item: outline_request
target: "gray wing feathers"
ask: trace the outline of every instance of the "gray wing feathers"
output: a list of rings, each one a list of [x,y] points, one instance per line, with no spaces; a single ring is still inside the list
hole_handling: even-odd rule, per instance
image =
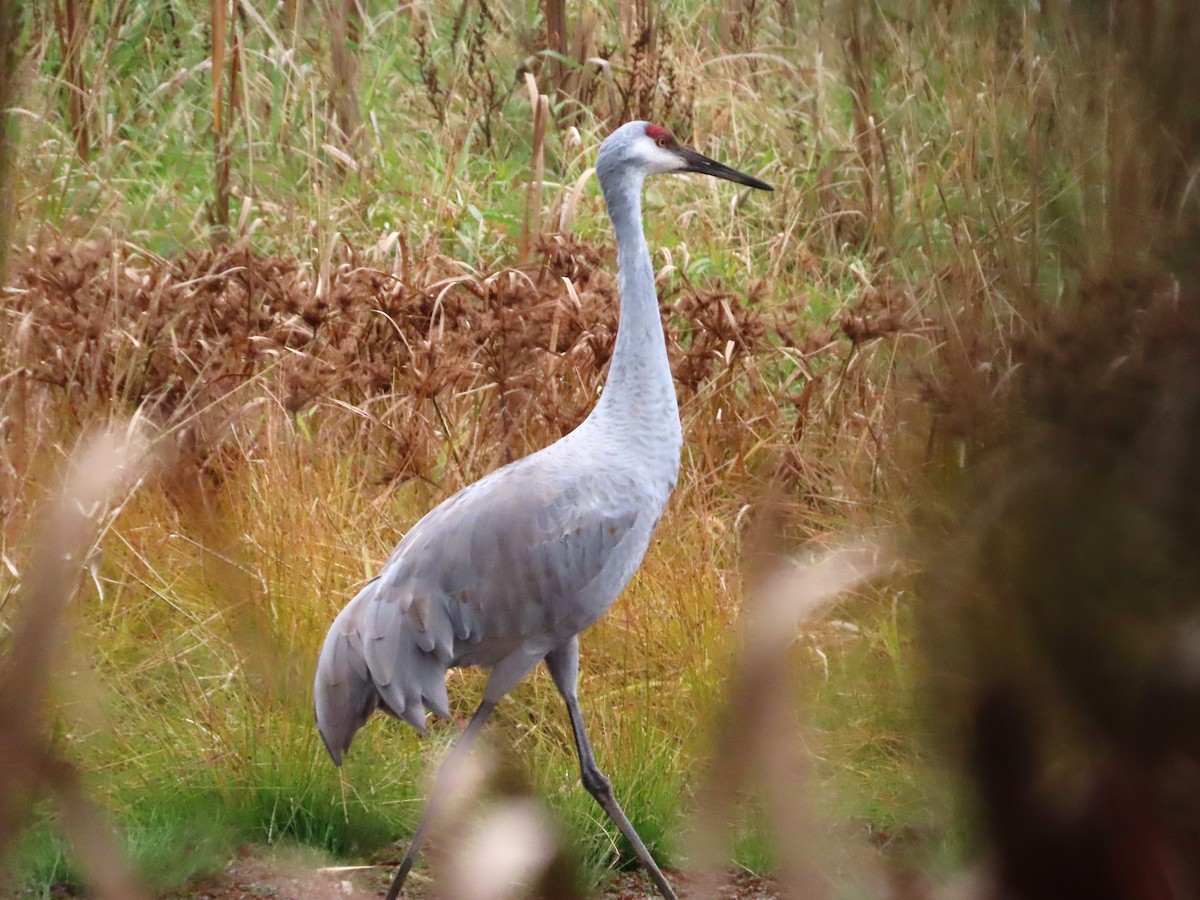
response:
[[[614,562],[631,573],[641,554],[615,552],[638,522],[636,492],[619,477],[586,476],[558,482],[521,465],[522,461],[473,484],[436,508],[413,527],[390,557],[379,577],[367,585],[338,615],[319,656],[315,688],[318,727],[336,763],[368,716],[379,706],[423,731],[426,709],[449,718],[444,672],[457,664],[493,665],[534,640],[556,647],[563,620],[580,617],[578,607],[590,584]],[[597,618],[614,597],[607,596],[594,612]]]

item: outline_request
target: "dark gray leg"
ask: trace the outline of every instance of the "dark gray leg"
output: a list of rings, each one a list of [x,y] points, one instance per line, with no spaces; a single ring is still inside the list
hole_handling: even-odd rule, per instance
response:
[[[422,819],[413,837],[408,850],[398,869],[392,884],[386,896],[386,900],[396,900],[426,836],[436,805],[440,802],[445,786],[447,772],[453,771],[468,754],[473,743],[495,707],[494,703],[484,699],[459,737],[439,769]]]
[[[567,706],[581,769],[581,777],[584,787],[599,804],[630,844],[641,863],[665,900],[677,900],[676,895],[614,797],[609,779],[601,772],[596,764],[579,708],[576,695],[578,672],[578,639],[574,637],[569,642],[547,655],[546,662],[553,679]]]

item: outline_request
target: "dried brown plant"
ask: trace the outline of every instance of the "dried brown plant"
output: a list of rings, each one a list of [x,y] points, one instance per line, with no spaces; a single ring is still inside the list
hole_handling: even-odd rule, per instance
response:
[[[175,260],[154,259],[113,245],[40,251],[17,262],[13,272],[16,311],[24,320],[21,342],[10,348],[10,363],[39,394],[69,409],[78,422],[97,414],[140,411],[166,426],[189,421],[178,435],[203,470],[220,475],[222,429],[258,396],[267,395],[295,417],[316,405],[347,405],[367,412],[390,451],[383,478],[431,478],[445,445],[473,447],[463,478],[557,438],[578,424],[594,403],[615,338],[617,303],[608,251],[557,236],[538,244],[536,268],[464,273],[448,260],[431,259],[408,283],[384,269],[346,263],[334,267],[328,291],[315,297],[313,271],[294,260],[262,256],[240,247],[190,253]],[[765,316],[751,295],[686,288],[663,303],[672,365],[686,402],[717,389],[726,412],[714,407],[711,415],[736,425],[737,381],[746,404],[763,398],[753,376],[754,366],[770,366],[770,335],[792,330],[787,308]]]

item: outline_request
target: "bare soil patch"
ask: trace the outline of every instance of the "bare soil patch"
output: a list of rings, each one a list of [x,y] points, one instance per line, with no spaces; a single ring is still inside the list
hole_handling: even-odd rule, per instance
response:
[[[383,896],[395,871],[391,865],[353,866],[326,866],[314,864],[313,857],[302,850],[282,854],[251,846],[244,848],[221,875],[199,880],[160,895],[161,900],[310,900],[369,900]],[[720,900],[775,900],[778,895],[772,880],[742,871],[731,874],[716,896]],[[612,878],[601,896],[606,900],[652,900],[659,896],[641,872],[627,872]],[[432,896],[427,875],[419,870],[411,874],[402,897],[420,900]],[[669,875],[681,898],[692,896],[687,875],[672,871]]]

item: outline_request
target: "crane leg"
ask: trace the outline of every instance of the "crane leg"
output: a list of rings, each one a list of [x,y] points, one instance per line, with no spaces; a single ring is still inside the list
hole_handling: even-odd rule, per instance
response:
[[[396,900],[420,850],[450,777],[463,759],[467,756],[473,743],[495,707],[495,703],[485,699],[479,706],[438,770],[423,817],[386,895],[386,900]]]
[[[596,800],[629,843],[664,900],[677,900],[676,895],[615,798],[610,781],[597,767],[577,701],[578,657],[578,637],[573,637],[570,642],[547,654],[546,662],[555,683],[567,706],[580,764],[582,783],[591,796]]]

